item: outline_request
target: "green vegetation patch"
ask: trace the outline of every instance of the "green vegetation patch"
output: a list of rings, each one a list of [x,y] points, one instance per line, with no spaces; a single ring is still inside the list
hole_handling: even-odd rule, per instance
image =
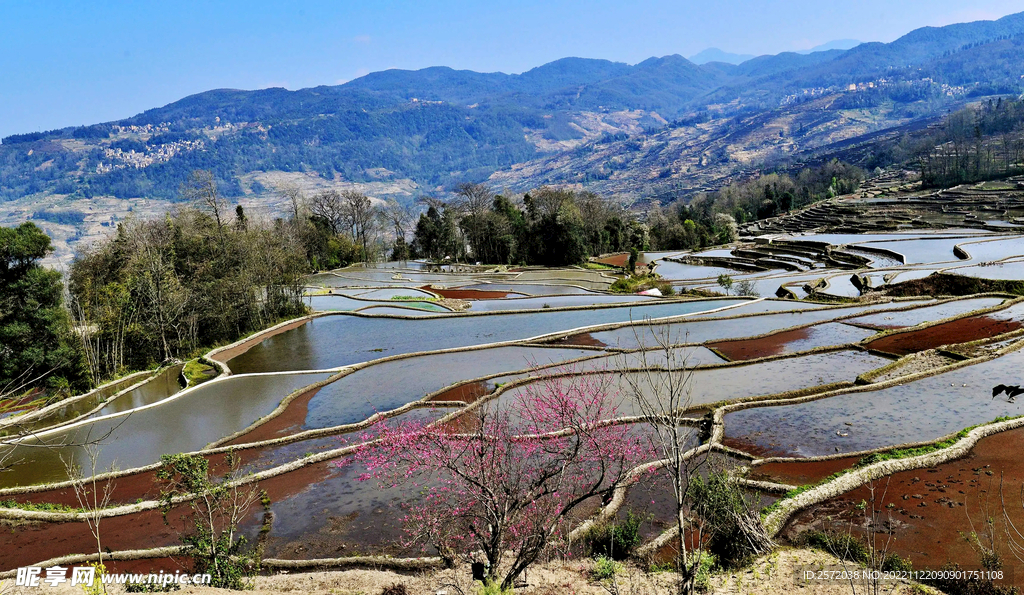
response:
[[[45,502],[40,503],[30,502],[18,502],[14,500],[5,500],[0,502],[0,507],[18,509],[29,511],[72,513],[84,512],[81,508],[77,508],[65,505]]]
[[[616,280],[610,287],[610,291],[614,293],[632,294],[656,288],[665,296],[675,295],[675,289],[668,281],[662,280],[660,276],[654,273],[646,275],[637,275]]]
[[[207,381],[217,376],[219,372],[216,367],[207,363],[202,359],[194,359],[186,363],[182,371],[183,375],[191,386],[197,385]]]

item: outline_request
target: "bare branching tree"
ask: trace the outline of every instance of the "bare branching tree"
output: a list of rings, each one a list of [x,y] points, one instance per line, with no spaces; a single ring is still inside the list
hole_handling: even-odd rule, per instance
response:
[[[652,421],[652,439],[663,457],[664,469],[672,485],[675,507],[677,566],[680,577],[678,592],[682,594],[693,594],[704,541],[704,524],[698,519],[690,517],[687,499],[692,480],[707,461],[710,448],[698,447],[699,429],[692,426],[691,419],[686,413],[692,402],[692,369],[688,361],[689,353],[675,349],[668,332],[661,332],[652,324],[648,322],[638,328],[651,331],[647,334],[634,327],[634,332],[641,349],[635,356],[639,361],[623,367],[640,367],[640,373],[624,375],[632,396],[643,415]],[[646,334],[653,336],[654,346],[647,346]]]
[[[199,210],[209,213],[215,220],[222,237],[224,227],[227,223],[229,208],[228,202],[220,196],[215,179],[211,171],[205,170],[194,170],[186,182],[182,184],[181,191],[182,198],[191,203]]]
[[[377,230],[378,216],[371,199],[361,192],[348,190],[341,193],[342,205],[345,223],[354,241],[361,246],[364,260],[373,260],[369,248]]]
[[[338,235],[346,225],[348,217],[347,206],[340,193],[333,189],[319,192],[313,195],[309,200],[308,206],[310,214],[323,220],[334,234]]]
[[[283,197],[287,200],[289,204],[293,223],[298,223],[306,207],[306,198],[301,188],[294,184],[287,184],[280,187],[278,190]]]
[[[109,506],[115,485],[113,479],[97,480],[98,463],[100,451],[97,442],[82,447],[89,462],[89,473],[86,477],[83,467],[72,458],[61,453],[60,457],[65,466],[68,477],[72,483],[78,503],[84,514],[85,520],[96,544],[99,564],[103,565],[103,552],[100,528],[100,524],[103,517],[103,510]],[[112,463],[107,470],[110,474],[114,474],[119,469]]]
[[[383,207],[381,212],[384,218],[393,228],[396,238],[401,238],[405,239],[414,218],[408,207],[403,206],[394,200],[388,200]]]

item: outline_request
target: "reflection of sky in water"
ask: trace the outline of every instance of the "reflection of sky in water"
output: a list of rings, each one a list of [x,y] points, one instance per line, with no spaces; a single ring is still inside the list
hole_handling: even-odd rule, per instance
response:
[[[902,312],[879,313],[855,318],[848,322],[871,325],[910,327],[925,322],[936,321],[997,305],[1003,302],[1003,298],[974,298],[970,299],[959,300],[921,308],[917,308]]]
[[[320,373],[248,376],[231,376],[199,386],[193,391],[167,403],[108,420],[99,421],[62,432],[44,439],[47,444],[82,444],[113,432],[101,442],[97,468],[106,470],[112,462],[122,469],[143,466],[159,461],[161,455],[199,450],[208,444],[247,427],[259,418],[272,412],[284,397],[302,387],[328,378],[330,374]],[[12,471],[0,474],[0,485],[8,486],[66,479],[65,467],[59,457],[72,457],[80,465],[92,467],[82,446],[43,448],[23,446],[15,449],[14,458],[28,457],[33,463],[14,467]]]
[[[490,316],[444,317],[413,321],[396,319],[359,317],[342,315],[317,318],[295,329],[270,337],[228,363],[235,372],[270,372],[274,371],[330,368],[398,354],[524,339],[583,326],[679,315],[737,304],[740,300],[701,300],[606,308],[591,310],[558,311]]]
[[[820,322],[864,312],[885,308],[892,308],[894,304],[877,304],[870,306],[858,306],[850,308],[822,309],[790,313],[767,314],[762,316],[729,319],[674,323],[657,325],[652,329],[645,325],[637,329],[631,327],[591,333],[593,337],[609,346],[629,349],[657,345],[656,337],[667,333],[671,343],[700,343],[716,340],[756,336],[791,327]],[[742,313],[742,309],[737,309],[736,314]]]
[[[479,312],[513,310],[540,309],[547,307],[554,308],[562,307],[622,303],[636,303],[649,302],[659,298],[631,295],[604,295],[596,294],[521,298],[515,298],[480,300],[473,300],[469,312]]]
[[[691,404],[697,405],[726,400],[773,394],[843,381],[853,381],[860,374],[888,364],[890,360],[859,351],[842,351],[783,359],[742,366],[693,370],[689,385]],[[652,381],[647,380],[647,374],[610,372],[600,375],[610,382],[610,393],[619,395],[619,415],[641,415],[642,411],[635,402],[629,379],[636,381],[649,398],[658,394],[668,382],[669,376],[664,372],[651,372]],[[518,387],[500,395],[498,402],[508,404],[527,392],[526,387]]]
[[[991,398],[991,388],[996,384],[1019,384],[1024,368],[1024,353],[1018,351],[1000,358],[910,383],[868,392],[841,395],[809,403],[744,410],[728,414],[725,419],[727,436],[744,440],[780,454],[795,456],[815,456],[870,449],[912,442],[930,441],[972,425],[988,422],[1000,416],[1024,415],[1024,403],[1007,403],[1006,397]]]
[[[505,347],[492,349],[422,356],[381,363],[353,372],[322,388],[310,401],[305,425],[306,429],[328,427],[362,421],[377,412],[392,410],[457,382],[498,373],[527,369],[535,365],[543,365],[600,354],[596,351],[566,348]]]

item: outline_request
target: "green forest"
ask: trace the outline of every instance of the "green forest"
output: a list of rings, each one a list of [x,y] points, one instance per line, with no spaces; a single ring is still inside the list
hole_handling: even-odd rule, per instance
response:
[[[557,266],[582,264],[590,257],[612,252],[698,248],[735,240],[737,224],[778,215],[811,203],[854,191],[866,175],[861,169],[833,160],[818,167],[802,170],[795,176],[772,173],[746,182],[733,184],[712,193],[699,194],[689,203],[679,201],[641,213],[624,209],[620,204],[591,192],[541,187],[515,199],[495,193],[480,184],[463,184],[452,201],[427,200],[427,209],[416,222],[411,246],[405,247],[404,237],[395,253],[436,260],[477,261],[492,264],[515,264]]]

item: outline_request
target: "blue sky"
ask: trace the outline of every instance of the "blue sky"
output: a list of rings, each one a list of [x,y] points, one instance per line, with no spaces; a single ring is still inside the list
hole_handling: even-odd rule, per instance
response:
[[[760,54],[809,48],[833,39],[851,38],[867,41],[890,41],[917,27],[1000,17],[1024,9],[1019,0],[901,0],[859,0],[855,2],[705,0],[700,2],[659,0],[623,0],[490,2],[377,0],[320,2],[216,1],[199,2],[0,0],[0,136],[119,119],[203,90],[228,87],[250,89],[281,86],[291,89],[343,82],[375,70],[443,65],[482,71],[520,72],[561,57],[580,56],[635,63],[649,57],[676,53],[688,56],[711,46],[738,53]]]

